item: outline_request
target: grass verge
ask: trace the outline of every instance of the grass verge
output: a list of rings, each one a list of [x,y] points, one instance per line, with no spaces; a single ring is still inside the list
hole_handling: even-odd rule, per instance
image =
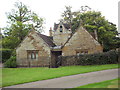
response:
[[[57,68],[49,68],[45,67],[33,68],[3,68],[2,73],[2,85],[3,87],[8,86],[19,84],[30,82],[41,80],[51,79],[54,78],[66,76],[78,74],[97,71],[103,70],[110,69],[118,68],[118,64],[109,64],[107,65],[95,65],[89,66],[91,65],[87,66],[69,66]]]
[[[0,87],[2,87],[2,68],[0,68]]]
[[[116,78],[118,79],[109,80],[97,83],[90,84],[78,87],[76,88],[118,88],[118,85],[120,85],[120,82],[117,81],[120,81],[120,78]],[[71,89],[70,88],[70,90],[71,90]]]

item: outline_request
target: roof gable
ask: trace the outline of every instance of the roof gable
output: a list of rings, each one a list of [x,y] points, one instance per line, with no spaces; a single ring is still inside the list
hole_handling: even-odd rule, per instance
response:
[[[65,28],[66,29],[70,29],[70,24],[62,23],[62,24]],[[54,30],[56,31],[59,25],[60,24],[54,24]]]
[[[76,31],[77,32],[74,32],[71,36],[66,42],[63,46],[62,48],[67,44],[73,40],[70,40],[76,37],[77,39],[76,40],[84,39],[88,41],[88,38],[91,42],[92,43],[93,43],[97,45],[100,45],[100,43],[94,39],[94,38],[86,29],[81,26],[79,26]],[[87,36],[85,36],[79,34],[83,33]],[[77,34],[78,36],[79,37],[76,36]],[[81,42],[80,41],[80,43],[81,43]]]
[[[26,35],[24,39],[22,41],[17,47],[16,49],[20,47],[21,44],[25,42],[26,38],[28,38],[31,33],[31,35],[36,34],[37,36],[37,38],[41,38],[43,42],[45,42],[46,43],[48,47],[52,47],[56,46],[53,42],[52,38],[48,36],[44,35],[34,31],[31,31],[27,34],[29,35]]]

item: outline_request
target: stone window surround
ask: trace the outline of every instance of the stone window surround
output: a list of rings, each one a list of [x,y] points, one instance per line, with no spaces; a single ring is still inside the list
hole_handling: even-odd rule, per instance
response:
[[[88,54],[88,50],[86,49],[79,49],[77,50],[76,48],[75,52],[76,50],[76,55],[83,54]]]
[[[27,58],[32,60],[36,59],[37,61],[38,57],[38,52],[40,51],[36,50],[27,50]]]
[[[61,24],[60,27],[60,32],[63,32],[63,28]]]

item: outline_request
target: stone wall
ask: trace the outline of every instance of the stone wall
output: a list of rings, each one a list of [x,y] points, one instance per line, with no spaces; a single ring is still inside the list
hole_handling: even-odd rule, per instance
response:
[[[56,45],[62,45],[67,41],[71,34],[71,30],[66,29],[64,26],[65,25],[62,25],[63,29],[62,27],[62,32],[60,32],[60,26],[59,24],[57,29],[53,34],[53,41],[54,41]]]
[[[55,34],[53,35],[53,39],[56,45],[64,45],[64,44],[68,39],[70,36],[70,34],[68,33],[61,33],[59,34]]]
[[[38,60],[30,60],[26,58],[22,59],[24,58],[20,59],[18,59],[17,62],[18,67],[49,67],[50,63],[49,65],[50,61],[49,63],[50,57],[39,57]]]

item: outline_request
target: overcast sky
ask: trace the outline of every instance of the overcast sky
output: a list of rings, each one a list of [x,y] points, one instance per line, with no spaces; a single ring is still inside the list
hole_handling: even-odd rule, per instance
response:
[[[92,10],[99,11],[101,11],[102,15],[106,17],[105,18],[109,21],[112,22],[118,26],[118,2],[119,0],[18,0],[20,1],[24,3],[25,5],[29,6],[30,9],[35,12],[41,17],[45,18],[45,25],[44,23],[45,28],[44,31],[45,29],[45,34],[48,35],[49,28],[52,27],[53,29],[54,22],[58,23],[59,18],[60,20],[61,14],[65,9],[65,6],[72,6],[72,11],[76,11],[80,9],[81,6],[85,6],[86,5],[92,8]],[[7,20],[5,12],[9,12],[14,8],[14,4],[17,0],[1,0],[0,3],[0,28],[2,28],[6,26],[7,24],[6,22]]]

